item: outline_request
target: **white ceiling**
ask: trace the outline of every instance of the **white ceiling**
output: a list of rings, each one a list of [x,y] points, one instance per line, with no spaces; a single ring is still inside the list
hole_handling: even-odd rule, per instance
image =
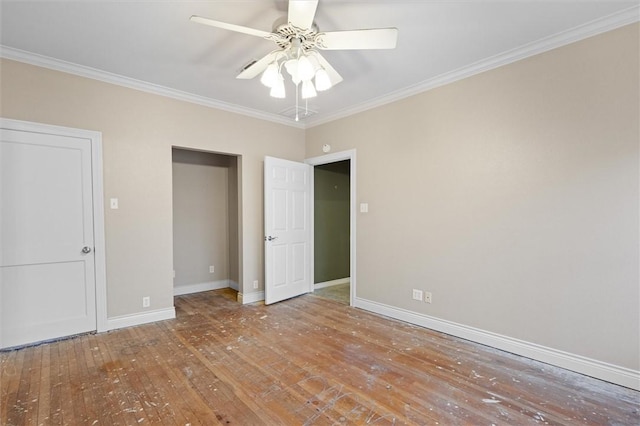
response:
[[[342,51],[324,51],[323,55],[344,78],[343,82],[309,101],[308,108],[318,113],[297,123],[281,114],[294,106],[293,86],[289,82],[287,100],[273,99],[258,80],[238,80],[234,78],[250,60],[261,58],[276,47],[271,41],[189,22],[191,14],[271,32],[274,21],[286,16],[288,2],[284,0],[184,1],[119,1],[97,0],[71,1],[2,1],[0,12],[2,56],[46,66],[246,114],[301,127],[308,127],[394,100],[469,75],[638,20],[638,1],[581,1],[575,0],[553,1],[477,1],[354,1],[320,0],[315,21],[321,31],[330,31],[394,26],[400,31],[396,50]]]

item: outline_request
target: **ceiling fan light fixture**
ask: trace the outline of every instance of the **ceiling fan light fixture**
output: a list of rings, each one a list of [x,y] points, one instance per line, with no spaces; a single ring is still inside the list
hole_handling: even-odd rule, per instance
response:
[[[274,62],[267,66],[267,67],[263,73],[260,80],[262,84],[267,87],[272,88],[278,83],[279,78],[279,69],[277,63],[278,62]]]
[[[283,65],[295,86],[296,122],[298,118],[297,109],[300,98],[304,99],[306,105],[308,99],[317,96],[317,91],[326,91],[342,81],[342,77],[321,54],[318,50],[351,50],[392,49],[396,47],[398,32],[397,28],[374,28],[355,30],[320,32],[314,21],[319,0],[288,0],[288,14],[285,21],[274,27],[273,33],[193,15],[190,20],[194,22],[222,29],[246,34],[275,42],[278,47],[260,59],[245,66],[237,77],[239,79],[252,79],[261,75],[260,80],[262,84],[270,88],[270,95],[275,98],[285,98],[285,77],[282,69]]]
[[[270,92],[270,96],[275,98],[284,99],[286,96],[284,81],[284,80],[281,74],[278,74],[276,83],[272,86]]]
[[[319,68],[315,75],[315,89],[318,91],[324,91],[330,89],[332,85],[327,71],[322,68]]]
[[[317,96],[317,93],[311,80],[304,80],[302,84],[302,88],[301,95],[302,99],[307,99],[312,98]]]
[[[307,55],[303,55],[298,58],[297,65],[297,73],[301,81],[307,81],[311,80],[314,76],[315,71],[313,66]]]
[[[297,85],[300,83],[301,79],[299,75],[298,65],[298,60],[296,59],[290,59],[284,63],[285,67],[285,68],[290,75],[294,84]]]

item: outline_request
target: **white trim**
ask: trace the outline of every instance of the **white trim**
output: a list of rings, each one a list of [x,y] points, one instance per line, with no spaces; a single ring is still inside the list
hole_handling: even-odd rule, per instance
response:
[[[228,279],[216,281],[192,284],[184,285],[174,285],[174,296],[178,296],[183,295],[201,292],[226,288],[230,287]]]
[[[304,123],[296,122],[290,118],[253,109],[202,96],[143,81],[85,66],[34,53],[6,46],[0,44],[0,57],[24,63],[100,81],[149,93],[226,111],[293,127],[304,128]]]
[[[106,269],[106,248],[104,207],[103,172],[102,135],[100,132],[96,132],[95,139],[92,139],[92,157],[94,224],[94,253],[96,288],[96,300],[97,332],[102,332],[107,330],[107,292]]]
[[[314,292],[315,270],[315,198],[315,170],[312,164],[312,166],[309,175],[309,199],[307,203],[309,210],[310,231],[309,240],[309,254],[310,258],[309,267],[309,272],[310,276],[309,283],[309,287],[308,291],[312,293]],[[304,163],[308,163],[306,159]]]
[[[233,289],[237,291],[239,291],[239,285],[238,283],[234,281],[229,279],[228,282],[228,287]]]
[[[582,40],[603,33],[640,21],[640,5],[632,7],[567,30],[481,60],[452,71],[450,71],[405,88],[329,114],[318,115],[316,119],[305,119],[305,128],[310,128],[410,97],[475,75]]]
[[[265,291],[258,291],[260,292],[244,293],[238,292],[237,297],[237,301],[242,304],[248,304],[253,303],[260,302],[265,300]]]
[[[468,326],[395,307],[361,298],[356,298],[355,307],[455,336],[536,360],[630,388],[640,390],[640,372],[630,369],[532,343]]]
[[[339,161],[350,160],[350,279],[350,306],[354,306],[355,300],[357,280],[356,277],[356,248],[357,242],[356,235],[356,202],[357,198],[356,193],[356,149],[342,151],[306,159],[305,163],[315,166]],[[310,197],[312,205],[311,210],[311,223],[312,225],[310,255],[312,260],[311,265],[311,275],[314,276],[314,211],[313,207],[314,195],[314,189],[313,172],[311,175],[311,195]],[[309,290],[313,292],[313,284]]]
[[[175,307],[162,309],[114,317],[108,319],[108,330],[112,330],[145,324],[165,320],[176,318]]]
[[[306,129],[400,100],[486,71],[572,43],[640,21],[640,6],[636,5],[629,8],[525,45],[482,60],[470,65],[448,72],[386,95],[326,115],[321,114],[297,123],[292,119],[279,115],[256,110],[138,80],[53,58],[5,46],[0,44],[0,57],[109,83],[200,105],[218,109],[293,127]]]
[[[314,284],[314,289],[317,289],[329,287],[344,284],[348,284],[350,281],[350,277],[346,277],[346,278],[337,279],[323,282],[317,283]]]
[[[106,261],[104,210],[103,175],[102,135],[100,132],[45,124],[4,118],[0,118],[0,127],[20,131],[44,133],[48,134],[88,139],[91,145],[92,171],[92,187],[94,234],[94,262],[96,305],[96,332],[103,332],[108,330],[107,317],[107,294]]]

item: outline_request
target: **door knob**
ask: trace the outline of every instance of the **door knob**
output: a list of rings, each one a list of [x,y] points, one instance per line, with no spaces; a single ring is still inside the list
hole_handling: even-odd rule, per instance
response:
[[[269,241],[273,241],[277,239],[278,237],[269,236],[264,238],[266,239],[264,240]]]
[[[83,246],[82,253],[87,254],[91,252],[91,248],[87,246],[85,246],[84,248]]]

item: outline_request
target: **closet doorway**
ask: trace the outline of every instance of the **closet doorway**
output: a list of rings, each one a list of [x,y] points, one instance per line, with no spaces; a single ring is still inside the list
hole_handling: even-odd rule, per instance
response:
[[[181,295],[229,287],[237,291],[240,282],[239,221],[240,214],[239,197],[239,171],[241,156],[198,151],[175,147],[172,150],[173,207],[173,249],[174,295]]]

